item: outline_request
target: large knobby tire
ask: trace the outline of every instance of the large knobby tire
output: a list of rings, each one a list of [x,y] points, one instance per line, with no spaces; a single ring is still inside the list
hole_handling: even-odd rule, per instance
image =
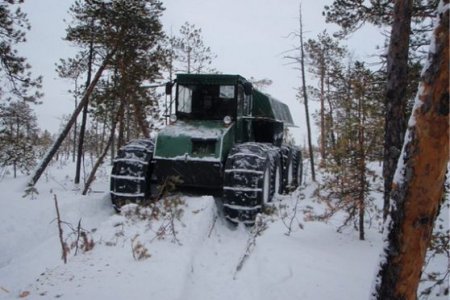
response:
[[[283,193],[283,175],[282,158],[282,154],[280,148],[273,146],[265,145],[270,149],[268,157],[270,162],[271,173],[270,178],[270,202],[272,202],[273,197]]]
[[[272,170],[271,181],[271,192],[272,200],[274,196],[284,193],[283,192],[283,170],[282,165],[281,152],[276,152],[275,154],[271,156],[271,166]]]
[[[149,139],[140,139],[133,141],[121,148],[113,162],[113,166],[111,174],[110,189],[111,199],[115,209],[119,212],[122,205],[129,203],[142,203],[148,200],[151,195],[151,186],[150,182],[152,173],[152,168],[151,161],[153,156],[154,144],[153,140]]]
[[[279,149],[269,144],[253,143],[236,144],[230,152],[225,165],[224,177],[223,198],[224,216],[233,223],[242,222],[249,225],[253,225],[257,214],[261,212],[264,206],[271,202],[275,192],[275,185],[276,181],[275,177],[279,180],[280,178],[274,175],[279,168]]]
[[[303,170],[303,164],[302,153],[300,149],[301,148],[295,147],[293,149],[293,157],[294,175],[295,173],[293,184],[295,188],[296,188],[302,184]]]
[[[282,160],[283,178],[282,185],[282,190],[284,194],[287,194],[292,190],[294,181],[294,173],[295,175],[294,166],[294,158],[293,151],[292,147],[285,145],[284,144],[281,148]]]

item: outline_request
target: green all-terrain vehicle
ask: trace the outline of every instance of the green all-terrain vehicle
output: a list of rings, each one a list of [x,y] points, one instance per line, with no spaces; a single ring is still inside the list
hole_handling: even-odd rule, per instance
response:
[[[300,185],[302,174],[302,157],[299,147],[283,144],[283,136],[286,126],[293,126],[293,122],[288,106],[253,88],[250,82],[238,75],[228,75],[216,74],[210,75],[178,74],[175,83],[167,83],[166,93],[171,94],[175,86],[175,114],[170,116],[170,124],[160,131],[155,140],[149,139],[136,140],[122,147],[114,161],[111,178],[111,198],[116,209],[129,202],[141,203],[150,200],[153,186],[163,183],[170,176],[178,176],[181,181],[179,186],[221,192],[225,217],[234,222],[253,223],[256,215],[272,200],[274,194],[286,192]]]

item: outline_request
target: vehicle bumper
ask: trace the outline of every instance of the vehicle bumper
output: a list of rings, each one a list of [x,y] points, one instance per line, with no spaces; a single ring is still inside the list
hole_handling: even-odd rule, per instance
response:
[[[161,159],[157,159],[151,162],[154,164],[152,181],[160,183],[164,182],[166,178],[173,176],[178,176],[181,180],[180,187],[195,187],[211,189],[221,189],[223,185],[223,164],[219,161],[213,161],[197,160],[199,161],[187,160]]]

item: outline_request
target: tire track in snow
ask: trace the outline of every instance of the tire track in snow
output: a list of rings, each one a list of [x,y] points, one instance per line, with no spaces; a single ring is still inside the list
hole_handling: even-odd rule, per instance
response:
[[[186,276],[185,286],[181,289],[180,299],[187,300],[207,299],[212,300],[217,299],[231,299],[236,300],[261,299],[259,292],[260,288],[256,282],[259,278],[256,268],[247,262],[241,271],[235,276],[236,272],[236,268],[245,252],[249,235],[249,230],[240,226],[236,228],[230,228],[222,216],[218,216],[216,205],[212,205],[209,209],[210,211],[204,212],[207,219],[203,224],[205,228],[197,231],[201,233],[196,244],[193,248],[191,259]]]

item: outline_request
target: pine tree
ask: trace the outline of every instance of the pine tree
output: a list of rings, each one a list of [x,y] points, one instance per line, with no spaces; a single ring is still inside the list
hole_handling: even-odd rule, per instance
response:
[[[24,57],[20,56],[16,48],[18,44],[26,42],[25,33],[31,28],[26,15],[21,9],[20,5],[24,0],[11,0],[0,3],[0,104],[1,113],[0,118],[0,164],[3,166],[9,165],[13,166],[15,178],[18,169],[24,172],[28,172],[32,168],[35,163],[35,154],[33,150],[34,135],[36,134],[36,118],[27,103],[37,103],[42,94],[40,92],[42,77],[33,78],[30,71],[31,67]]]
[[[378,151],[377,146],[380,142],[383,119],[380,102],[380,95],[383,89],[376,74],[366,68],[362,62],[356,61],[350,65],[348,69],[332,79],[334,86],[330,98],[335,100],[333,104],[334,108],[333,112],[335,141],[334,147],[330,148],[325,170],[330,175],[325,178],[320,197],[328,203],[329,211],[324,217],[328,217],[338,211],[343,211],[347,213],[347,217],[342,226],[353,225],[359,232],[359,236],[362,241],[365,237],[365,216],[368,210],[375,210],[375,206],[368,196],[371,189],[369,178],[373,175],[367,166],[371,158],[375,158]]]
[[[387,1],[334,0],[332,6],[325,6],[326,21],[335,23],[341,26],[341,36],[346,35],[357,30],[367,22],[380,27],[392,26],[387,61],[387,68],[386,72],[388,80],[385,93],[385,108],[388,112],[385,119],[385,130],[383,176],[385,180],[384,209],[384,218],[388,213],[390,192],[395,168],[402,145],[406,127],[405,123],[408,105],[416,91],[418,78],[418,66],[424,57],[422,50],[423,46],[429,44],[428,34],[431,29],[432,20],[436,15],[435,11],[439,0],[409,0]]]
[[[338,24],[341,28],[340,35],[348,35],[356,31],[367,23],[380,27],[390,27],[394,21],[394,1],[387,0],[375,1],[345,0],[333,0],[333,4],[325,6],[323,14],[326,18],[327,22]],[[416,50],[422,46],[430,44],[427,34],[432,29],[430,20],[436,17],[435,11],[439,0],[414,0],[412,3],[412,22],[413,24],[412,33],[414,37],[411,41],[412,48]]]
[[[165,37],[162,31],[162,26],[159,20],[163,9],[161,2],[154,0],[143,0],[135,1],[115,0],[110,2],[102,1],[92,1],[84,3],[77,1],[71,10],[75,20],[73,25],[69,26],[67,30],[67,40],[86,47],[92,43],[97,52],[107,51],[113,47],[117,49],[116,53],[112,59],[110,70],[113,74],[114,80],[114,90],[109,92],[113,97],[110,101],[123,101],[125,114],[120,126],[126,126],[122,129],[130,132],[132,124],[136,124],[144,136],[149,136],[148,124],[145,119],[145,108],[155,104],[153,93],[141,87],[144,82],[153,82],[160,77],[159,69],[165,62],[165,53],[162,43]],[[116,109],[120,106],[115,104]]]
[[[26,15],[21,9],[20,5],[24,0],[9,0],[0,2],[0,83],[0,100],[5,101],[14,99],[35,102],[42,96],[39,91],[41,87],[41,77],[33,78],[30,71],[31,66],[27,63],[25,58],[19,55],[16,48],[17,44],[26,42],[25,32],[31,28]]]
[[[41,175],[74,124],[78,115],[88,102],[91,95],[105,70],[113,70],[113,74],[118,80],[116,81],[113,101],[120,101],[119,121],[121,126],[119,130],[119,142],[123,131],[125,107],[132,110],[135,122],[144,136],[149,137],[148,125],[145,119],[145,106],[154,103],[149,99],[147,91],[140,86],[144,81],[151,82],[160,77],[159,71],[161,64],[165,63],[164,56],[165,52],[162,46],[162,42],[165,37],[159,19],[164,9],[158,0],[137,0],[132,2],[123,0],[115,0],[111,1],[87,1],[85,6],[78,0],[71,9],[75,22],[72,26],[68,26],[66,39],[82,45],[88,44],[100,49],[100,56],[104,57],[101,64],[66,126],[50,150],[37,169],[29,184],[34,185]],[[112,129],[115,129],[116,118],[114,119]],[[111,132],[110,136],[114,138],[114,132]]]
[[[86,71],[87,67],[86,55],[82,52],[75,56],[75,58],[61,59],[57,66],[56,71],[60,77],[72,80],[74,85],[73,90],[68,91],[73,95],[75,104],[75,109],[78,105],[78,101],[81,97],[82,91],[81,82],[83,73]],[[80,158],[79,155],[77,157],[77,122],[75,122],[73,132],[73,162],[77,158],[79,162]],[[82,143],[80,137],[80,145]],[[78,167],[78,161],[77,163],[77,169]]]
[[[36,155],[38,159],[42,158],[46,152],[47,150],[51,145],[53,141],[53,139],[51,133],[47,130],[42,131],[44,132],[39,132],[36,144],[37,148],[36,149]]]
[[[3,166],[12,166],[13,168],[14,178],[17,174],[17,170],[28,173],[36,164],[36,154],[35,149],[38,130],[37,125],[37,119],[30,107],[26,102],[20,100],[16,102],[11,102],[7,105],[1,107],[0,114],[0,164]]]
[[[310,71],[313,74],[319,79],[318,96],[320,103],[320,110],[319,114],[320,118],[319,122],[320,130],[320,142],[321,164],[323,167],[326,163],[327,153],[332,146],[334,138],[333,127],[334,126],[333,122],[332,105],[330,101],[330,78],[331,74],[337,71],[341,67],[340,63],[346,53],[345,47],[341,46],[338,40],[333,38],[325,31],[324,31],[318,35],[317,40],[308,40],[305,46],[305,50],[309,59]]]
[[[198,28],[193,24],[186,22],[180,27],[179,36],[174,39],[175,56],[174,54],[175,61],[181,66],[175,68],[178,72],[193,73],[212,72],[215,70],[211,68],[212,61],[216,56],[209,47],[204,44],[201,28]]]

